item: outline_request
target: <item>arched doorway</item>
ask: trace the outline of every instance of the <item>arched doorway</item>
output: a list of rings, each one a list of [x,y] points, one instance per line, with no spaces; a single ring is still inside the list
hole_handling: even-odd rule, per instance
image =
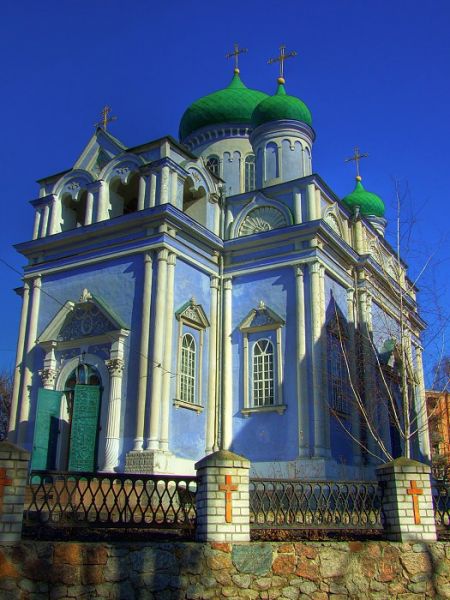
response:
[[[64,419],[67,430],[61,441],[61,461],[69,471],[93,471],[97,470],[98,439],[102,386],[101,376],[96,368],[90,364],[80,363],[69,375],[64,383],[64,391],[66,419]]]

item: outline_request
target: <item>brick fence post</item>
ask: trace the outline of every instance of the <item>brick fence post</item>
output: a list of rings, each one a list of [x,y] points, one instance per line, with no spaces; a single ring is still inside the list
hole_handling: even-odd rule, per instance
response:
[[[402,457],[396,459],[377,468],[377,477],[383,492],[382,501],[382,509],[384,517],[385,534],[388,540],[404,542],[416,540],[421,541],[437,541],[436,529],[430,478],[431,469],[428,465]]]
[[[245,458],[225,450],[221,450],[205,457],[195,465],[197,471],[198,483],[196,498],[197,520],[197,541],[216,541],[223,542],[250,541],[249,480],[250,462]]]
[[[16,542],[21,539],[24,504],[25,490],[28,474],[28,466],[30,453],[9,442],[5,441],[0,441],[0,543]]]

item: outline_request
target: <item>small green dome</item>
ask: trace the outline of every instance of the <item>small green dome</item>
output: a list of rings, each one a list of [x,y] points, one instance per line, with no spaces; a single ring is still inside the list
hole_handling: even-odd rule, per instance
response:
[[[251,119],[254,108],[269,95],[259,91],[247,88],[241,80],[238,72],[235,71],[232,81],[227,87],[199,99],[189,106],[183,115],[180,123],[179,132],[179,136],[182,141],[192,132],[205,126],[223,123],[251,123]]]
[[[357,207],[359,207],[360,213],[364,216],[369,216],[384,217],[385,209],[384,203],[380,197],[373,193],[366,191],[361,182],[361,178],[357,176],[356,180],[357,180],[355,188],[353,192],[343,198],[343,201],[349,209],[353,211]]]
[[[293,120],[305,123],[312,127],[312,119],[310,111],[304,103],[297,97],[286,94],[285,87],[280,81],[278,87],[276,94],[264,100],[256,106],[252,116],[252,124],[254,128],[267,122],[282,120]]]

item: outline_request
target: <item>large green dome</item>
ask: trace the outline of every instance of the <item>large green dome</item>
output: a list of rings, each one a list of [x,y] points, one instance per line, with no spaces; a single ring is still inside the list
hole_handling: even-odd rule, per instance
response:
[[[281,120],[292,120],[302,122],[312,127],[312,119],[310,111],[304,103],[297,97],[286,94],[284,85],[280,81],[276,94],[264,100],[256,106],[252,116],[252,124],[254,128],[265,123]]]
[[[217,91],[199,99],[189,106],[185,112],[181,120],[179,130],[179,136],[182,141],[192,132],[205,126],[223,123],[246,123],[250,124],[253,111],[256,106],[269,95],[259,91],[247,88],[241,80],[238,73],[236,71],[231,82],[225,89]]]
[[[343,201],[348,208],[353,211],[358,206],[360,213],[364,216],[369,216],[384,217],[385,209],[384,203],[380,197],[373,193],[366,191],[361,182],[361,178],[357,177],[356,185],[354,191],[342,199]]]

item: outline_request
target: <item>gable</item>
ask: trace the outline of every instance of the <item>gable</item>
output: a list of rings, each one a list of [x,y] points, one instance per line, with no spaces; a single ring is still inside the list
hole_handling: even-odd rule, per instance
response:
[[[95,297],[85,288],[78,302],[68,301],[55,316],[50,322],[39,337],[38,343],[43,343],[51,341],[57,341],[62,342],[103,335],[120,330],[127,329],[126,325],[113,312],[101,299]]]
[[[200,328],[203,329],[209,327],[210,324],[207,317],[205,312],[201,305],[196,304],[194,297],[190,301],[184,304],[176,311],[175,315],[178,320],[182,320],[196,328]]]
[[[284,325],[285,321],[275,312],[265,305],[263,301],[260,301],[258,308],[252,309],[242,321],[239,327],[240,331],[247,331],[269,329],[276,329]]]
[[[93,135],[84,149],[80,156],[75,163],[74,169],[80,169],[85,170],[94,175],[98,175],[103,168],[116,156],[124,152],[126,148],[120,141],[113,136],[102,129],[98,128]]]

